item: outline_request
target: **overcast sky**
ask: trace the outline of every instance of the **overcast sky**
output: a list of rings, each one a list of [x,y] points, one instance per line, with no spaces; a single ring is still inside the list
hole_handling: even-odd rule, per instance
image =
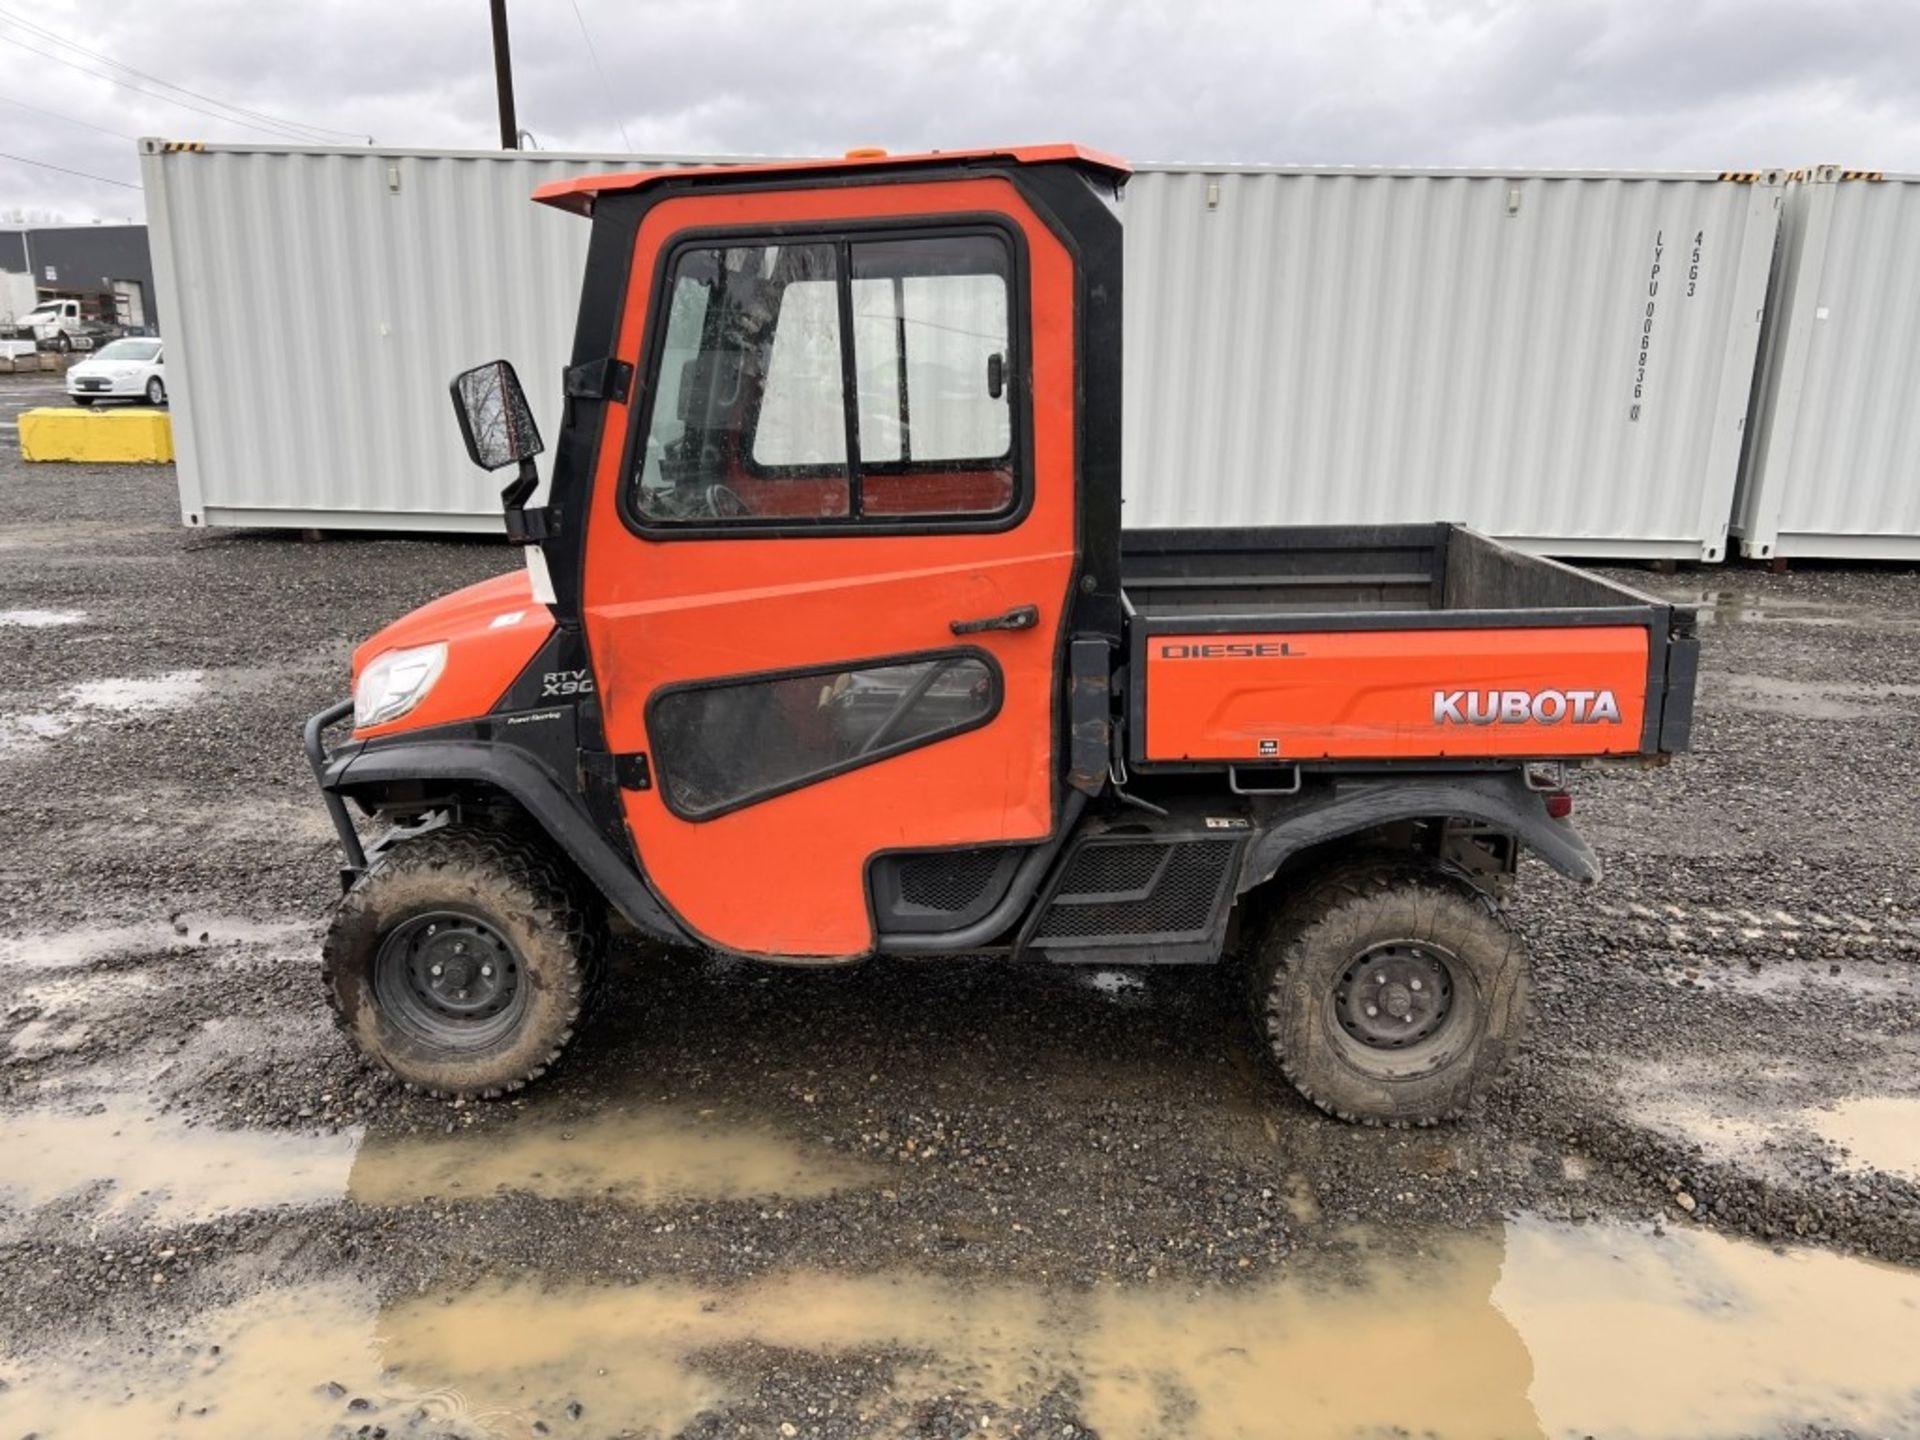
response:
[[[869,143],[900,150],[1070,138],[1135,159],[1498,167],[1722,169],[1833,163],[1920,172],[1920,5],[1911,0],[1666,0],[1150,0],[918,3],[913,0],[577,0],[596,65],[572,0],[509,0],[520,123],[544,149],[689,153],[834,153]],[[134,138],[343,143],[482,148],[498,145],[487,0],[163,0],[0,0],[0,153],[137,184]],[[0,216],[142,217],[139,191],[0,158]]]

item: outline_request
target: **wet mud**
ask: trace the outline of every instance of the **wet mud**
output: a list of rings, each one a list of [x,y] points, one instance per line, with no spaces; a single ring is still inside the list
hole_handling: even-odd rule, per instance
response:
[[[1596,768],[1575,780],[1575,817],[1608,871],[1586,892],[1527,862],[1511,912],[1536,955],[1533,1036],[1511,1079],[1462,1125],[1409,1134],[1342,1127],[1297,1099],[1263,1061],[1234,970],[1075,970],[879,961],[847,972],[787,972],[618,945],[604,1002],[551,1077],[506,1104],[460,1106],[409,1095],[363,1065],[329,1019],[315,967],[338,864],[296,736],[303,718],[342,696],[352,643],[411,606],[515,563],[501,546],[361,535],[328,542],[180,530],[169,472],[70,468],[29,478],[0,443],[14,509],[0,533],[0,815],[0,1437],[23,1436],[1030,1436],[1872,1436],[1920,1434],[1920,1112],[1920,790],[1905,781],[1920,720],[1920,574],[1895,568],[1623,577],[1703,606],[1704,680],[1693,753],[1662,770]]]

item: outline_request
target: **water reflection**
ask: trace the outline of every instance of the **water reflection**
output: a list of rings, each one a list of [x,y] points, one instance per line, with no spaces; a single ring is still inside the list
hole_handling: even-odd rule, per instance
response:
[[[621,1107],[571,1121],[558,1116],[518,1117],[515,1123],[478,1132],[424,1138],[371,1136],[361,1147],[352,1167],[347,1193],[364,1205],[391,1206],[425,1198],[462,1199],[512,1192],[559,1198],[608,1198],[642,1205],[761,1197],[806,1198],[876,1181],[877,1171],[800,1144],[762,1127],[729,1123],[672,1109]]]
[[[603,1198],[639,1205],[766,1198],[803,1199],[877,1181],[877,1170],[765,1129],[665,1107],[611,1108],[574,1119],[554,1110],[515,1114],[505,1122],[451,1135],[364,1134],[358,1127],[332,1133],[195,1125],[121,1093],[86,1106],[37,1108],[0,1116],[0,1200],[23,1212],[57,1202],[84,1203],[103,1219],[160,1224],[188,1223],[246,1211],[328,1204],[346,1197],[371,1207],[399,1206],[431,1197],[445,1201],[518,1193],[561,1199]]]
[[[869,1364],[860,1403],[867,1431],[893,1433],[928,1395],[968,1394],[986,1412],[1020,1407],[1065,1384],[1077,1390],[1085,1421],[1109,1439],[1369,1436],[1398,1431],[1474,1437],[1560,1435],[1700,1436],[1774,1431],[1800,1421],[1895,1433],[1920,1423],[1912,1338],[1920,1332],[1920,1274],[1815,1252],[1780,1254],[1699,1231],[1670,1234],[1524,1220],[1489,1233],[1451,1238],[1374,1237],[1356,1258],[1230,1290],[1157,1285],[1074,1290],[1003,1281],[962,1282],[902,1272],[860,1276],[796,1271],[725,1289],[668,1281],[625,1287],[496,1282],[456,1294],[409,1297],[382,1309],[344,1285],[271,1293],[214,1315],[151,1360],[94,1345],[94,1363],[51,1364],[0,1391],[0,1432],[38,1429],[44,1438],[105,1433],[220,1437],[319,1432],[342,1420],[443,1434],[526,1436],[579,1408],[597,1434],[627,1428],[672,1433],[745,1394],[751,1382],[727,1371],[727,1348],[745,1342]]]

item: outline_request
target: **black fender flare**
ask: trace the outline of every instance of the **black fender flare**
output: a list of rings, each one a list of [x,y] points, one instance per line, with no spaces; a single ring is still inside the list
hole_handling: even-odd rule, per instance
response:
[[[429,781],[471,781],[494,787],[513,798],[631,925],[654,939],[683,945],[695,943],[628,860],[606,838],[580,803],[542,764],[525,751],[480,740],[445,738],[371,745],[339,758],[328,766],[320,781],[324,791],[345,795],[394,783]]]
[[[1569,822],[1548,816],[1544,794],[1529,787],[1517,772],[1348,780],[1275,801],[1264,815],[1255,813],[1256,834],[1243,857],[1239,888],[1243,892],[1271,878],[1290,857],[1306,849],[1398,820],[1445,817],[1476,821],[1511,833],[1560,873],[1586,886],[1598,882],[1603,869],[1597,856]]]

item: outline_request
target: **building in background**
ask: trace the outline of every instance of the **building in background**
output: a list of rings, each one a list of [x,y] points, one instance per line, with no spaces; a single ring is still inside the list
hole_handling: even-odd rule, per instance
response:
[[[0,228],[0,328],[9,327],[38,304],[51,299],[76,299],[89,319],[137,333],[158,333],[159,323],[146,225],[128,224],[60,224]]]

